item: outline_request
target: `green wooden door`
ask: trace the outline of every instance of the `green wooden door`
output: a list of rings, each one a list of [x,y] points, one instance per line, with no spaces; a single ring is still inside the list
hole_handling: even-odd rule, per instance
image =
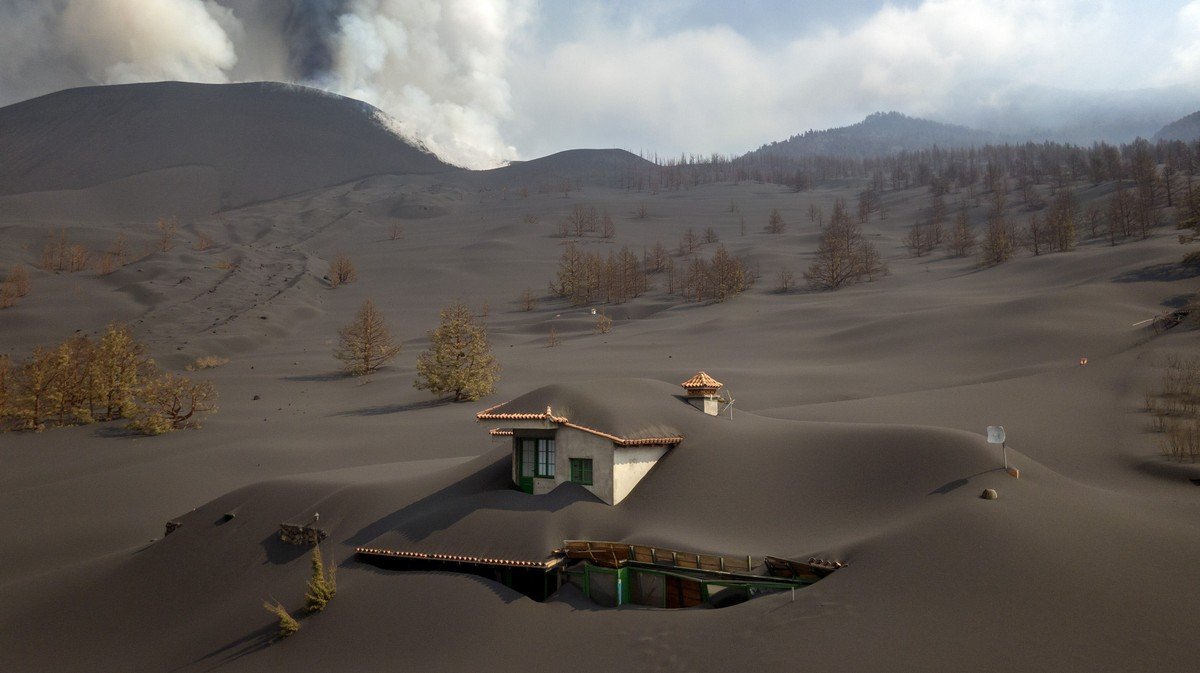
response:
[[[517,448],[518,482],[520,490],[530,494],[534,493],[534,480],[536,455],[536,440],[526,439],[517,439]]]

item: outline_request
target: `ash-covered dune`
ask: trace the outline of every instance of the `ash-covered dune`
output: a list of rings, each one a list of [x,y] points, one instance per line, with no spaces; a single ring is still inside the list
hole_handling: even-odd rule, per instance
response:
[[[628,186],[632,180],[655,166],[652,162],[621,149],[574,149],[531,160],[515,162],[503,167],[486,171],[474,172],[465,177],[470,181],[492,188],[506,187],[513,188],[523,187],[530,191],[555,191],[574,189],[584,185],[619,187]]]
[[[916,525],[929,516],[970,506],[976,490],[1004,478],[980,436],[942,429],[781,421],[743,413],[732,419],[707,416],[676,398],[674,386],[644,378],[550,385],[530,395],[559,401],[588,422],[618,421],[627,416],[661,416],[687,437],[639,486],[623,506],[609,507],[568,483],[545,496],[529,496],[510,488],[506,448],[449,467],[442,461],[378,465],[275,479],[235,490],[180,517],[181,528],[131,556],[98,565],[81,585],[54,586],[53,573],[17,591],[23,604],[26,592],[43,592],[41,601],[20,620],[21,642],[0,657],[7,665],[74,668],[90,660],[107,669],[123,664],[148,669],[237,664],[242,655],[257,652],[269,641],[270,619],[257,608],[263,597],[277,597],[293,608],[304,577],[305,551],[276,539],[279,521],[307,522],[319,512],[319,525],[331,533],[326,552],[340,565],[338,598],[328,612],[310,623],[314,635],[384,620],[399,633],[417,633],[422,623],[455,605],[472,616],[530,628],[586,629],[592,610],[562,612],[573,592],[540,606],[500,586],[463,575],[446,578],[383,572],[353,560],[353,548],[359,545],[514,558],[543,558],[566,538],[615,539],[736,555],[832,553],[857,565],[857,541]],[[359,656],[341,650],[342,664],[375,669],[412,645],[400,639],[379,643]],[[75,624],[76,646],[47,651],[43,637],[65,615]],[[624,628],[670,624],[655,611],[618,612]],[[452,671],[455,664],[419,647],[414,665]],[[127,646],[97,662],[95,653],[116,638]],[[419,608],[417,596],[433,585],[442,597]],[[619,659],[624,648],[616,640],[597,655]],[[685,643],[690,636],[673,628],[663,644]],[[479,644],[462,643],[472,660],[487,656]],[[746,617],[735,609],[721,619],[727,628]],[[395,607],[381,613],[372,596],[386,596]],[[241,664],[272,666],[253,656]],[[109,609],[121,615],[119,622],[107,617]],[[551,651],[571,647],[565,639]]]
[[[928,427],[782,421],[741,412],[732,419],[706,416],[675,399],[667,383],[631,379],[554,385],[530,394],[598,412],[590,421],[660,413],[688,437],[617,507],[608,507],[570,483],[545,496],[524,495],[508,485],[508,451],[502,448],[458,464],[436,461],[380,464],[266,481],[233,491],[181,517],[182,527],[162,540],[81,571],[48,574],[12,588],[14,604],[35,604],[15,620],[14,645],[0,655],[0,662],[19,669],[280,670],[306,665],[361,670],[458,670],[485,662],[496,671],[522,671],[529,633],[537,633],[539,657],[567,661],[588,651],[578,670],[607,670],[636,659],[669,670],[728,670],[744,663],[751,646],[755,661],[847,670],[1023,670],[1052,668],[1129,670],[1151,646],[1163,670],[1182,670],[1186,656],[1172,627],[1197,617],[1191,602],[1171,600],[1172,588],[1197,580],[1189,559],[1200,550],[1185,524],[1163,521],[1161,505],[1114,494],[1101,495],[1017,454],[1024,470],[1020,481],[1003,474],[995,451],[977,434]],[[352,559],[354,545],[530,559],[544,555],[566,538],[616,539],[713,553],[836,557],[850,565],[810,588],[716,611],[597,608],[570,586],[541,605],[493,582],[466,575],[386,572]],[[324,613],[304,620],[301,634],[285,643],[270,644],[273,625],[258,604],[271,597],[297,610],[308,566],[305,551],[276,539],[278,521],[304,522],[317,513],[331,538],[324,551],[339,565],[337,596]],[[45,646],[63,619],[71,625],[72,647]],[[984,487],[998,488],[1000,501],[978,499]]]
[[[454,170],[431,154],[407,142],[389,128],[381,112],[365,103],[303,87],[273,83],[222,85],[167,82],[65,90],[0,109],[0,195],[65,190],[80,190],[149,173],[193,167],[215,174],[216,180],[194,178],[172,186],[172,199],[213,200],[221,208],[229,208],[383,173],[424,174]],[[147,182],[148,187],[163,187],[162,180]],[[129,198],[120,189],[110,198]]]

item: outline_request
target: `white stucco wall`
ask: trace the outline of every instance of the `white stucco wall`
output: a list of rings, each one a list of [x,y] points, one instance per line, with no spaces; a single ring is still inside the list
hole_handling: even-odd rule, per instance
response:
[[[614,504],[613,495],[613,464],[614,446],[611,440],[571,428],[563,427],[558,430],[556,437],[556,468],[557,482],[570,482],[570,458],[591,459],[593,463],[593,484],[583,486],[609,505]]]
[[[570,459],[591,459],[593,468],[593,484],[583,486],[607,504],[614,505],[624,499],[670,448],[662,446],[627,447],[616,447],[611,440],[586,432],[567,427],[559,427],[555,433],[555,478],[533,478],[533,494],[540,495],[548,493],[562,483],[570,481]],[[511,475],[514,484],[519,484],[518,475],[517,452],[513,446]]]
[[[670,449],[665,446],[641,446],[637,447],[616,447],[614,454],[612,504],[616,504],[622,501],[655,465],[660,458]]]

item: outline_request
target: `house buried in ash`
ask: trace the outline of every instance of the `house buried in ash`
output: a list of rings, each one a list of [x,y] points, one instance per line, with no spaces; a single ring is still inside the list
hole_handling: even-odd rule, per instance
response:
[[[720,383],[702,371],[681,384],[685,394],[680,395],[665,383],[640,379],[608,380],[549,385],[478,413],[476,421],[489,424],[492,437],[511,441],[509,472],[515,489],[545,500],[541,509],[517,504],[526,497],[508,490],[486,490],[471,495],[421,501],[409,511],[414,527],[400,520],[398,528],[355,550],[361,560],[386,569],[417,571],[454,571],[496,580],[537,600],[545,600],[569,582],[599,605],[615,606],[628,603],[667,608],[731,605],[759,594],[807,586],[841,566],[811,558],[807,563],[772,557],[714,555],[600,539],[569,539],[563,533],[577,526],[559,523],[555,514],[566,504],[591,495],[609,505],[618,505],[665,459],[686,459],[685,428],[693,432],[718,419],[706,419],[696,411],[715,417],[721,408]],[[449,521],[422,532],[421,520]],[[483,529],[474,518],[485,517],[490,521]],[[609,526],[598,523],[598,533]]]
[[[563,482],[578,483],[610,506],[620,503],[669,450],[683,441],[683,435],[650,415],[653,409],[636,405],[617,415],[606,414],[594,405],[580,405],[574,396],[559,390],[560,399],[554,400],[555,387],[548,387],[478,413],[477,421],[498,423],[490,432],[493,437],[512,437],[512,480],[524,492],[537,495],[548,493]],[[717,415],[722,401],[718,395],[721,383],[702,371],[682,383],[688,402],[706,414]]]

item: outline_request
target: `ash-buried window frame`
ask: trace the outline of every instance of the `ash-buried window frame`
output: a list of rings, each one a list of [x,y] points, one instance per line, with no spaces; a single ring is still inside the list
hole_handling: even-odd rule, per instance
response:
[[[556,478],[556,452],[555,439],[552,437],[547,438],[543,437],[531,438],[535,443],[535,457],[534,476],[537,478]]]
[[[594,485],[593,458],[569,458],[570,466],[569,475],[571,483],[577,483],[583,485]],[[579,478],[577,478],[577,464],[579,467],[578,472]],[[586,480],[584,480],[584,474],[586,470]]]

